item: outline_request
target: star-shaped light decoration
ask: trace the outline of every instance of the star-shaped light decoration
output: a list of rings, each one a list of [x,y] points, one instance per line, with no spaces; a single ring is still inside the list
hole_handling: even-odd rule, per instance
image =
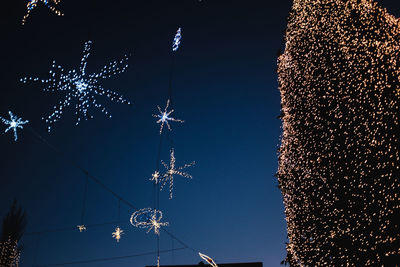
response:
[[[86,74],[87,61],[90,53],[92,42],[88,40],[85,44],[82,60],[78,71],[74,69],[67,72],[60,66],[56,66],[54,60],[49,73],[50,78],[43,80],[38,78],[26,77],[20,80],[25,84],[29,81],[40,82],[47,85],[43,90],[49,92],[53,92],[58,91],[65,94],[64,99],[59,102],[58,105],[54,106],[53,111],[45,120],[48,125],[48,132],[53,124],[61,119],[64,110],[70,106],[75,106],[76,124],[78,124],[82,119],[86,120],[94,117],[88,113],[91,106],[98,109],[111,119],[111,116],[105,107],[98,102],[98,97],[103,96],[111,100],[120,103],[129,104],[131,103],[114,91],[104,89],[100,80],[105,79],[124,72],[127,68],[128,55],[126,55],[120,60],[112,62],[105,66],[98,73]]]
[[[169,103],[170,105],[170,101],[168,98],[167,103],[165,108],[163,112],[159,106],[157,106],[157,107],[160,113],[161,114],[157,115],[153,114],[153,117],[160,119],[156,122],[159,123],[161,123],[160,131],[160,135],[162,133],[164,126],[165,123],[170,131],[171,129],[171,128],[168,121],[173,121],[183,123],[184,121],[170,117],[170,116],[174,111],[173,109],[169,111],[168,112]]]
[[[118,227],[114,230],[116,231],[112,233],[113,239],[114,237],[117,241],[118,243],[119,241],[120,240],[122,235],[124,232],[120,227]]]
[[[133,213],[130,219],[131,224],[136,227],[141,228],[147,228],[147,233],[149,233],[153,229],[155,234],[159,235],[159,229],[163,226],[167,226],[170,224],[167,222],[161,222],[161,220],[163,216],[162,212],[158,210],[154,210],[150,208],[144,208]]]
[[[6,125],[10,125],[9,126],[5,131],[4,133],[6,133],[10,130],[13,129],[14,135],[14,141],[16,141],[18,140],[17,129],[23,129],[23,127],[22,125],[26,124],[29,122],[28,120],[24,121],[16,116],[10,111],[9,110],[10,120],[8,120],[0,116],[1,121]]]
[[[55,3],[53,4],[57,5],[62,1],[60,0],[29,0],[29,1],[27,5],[27,12],[25,16],[23,17],[22,21],[22,25],[24,25],[32,10],[37,7],[38,3],[41,2],[45,5],[54,13],[59,16],[63,16],[64,14],[62,13],[53,6],[50,5],[50,2]]]
[[[156,185],[157,184],[158,184],[160,176],[160,173],[157,171],[156,171],[152,174],[152,178],[151,176],[150,181],[154,181]]]
[[[178,28],[178,29],[173,41],[172,49],[175,53],[179,48],[179,44],[180,46],[182,36],[181,33],[181,28]]]
[[[77,225],[78,230],[81,232],[86,231],[86,229],[85,225]]]
[[[213,259],[206,255],[199,252],[199,256],[209,264],[213,267],[217,267],[219,266],[215,263]]]
[[[185,164],[184,166],[180,167],[176,167],[175,165],[176,159],[174,155],[174,150],[172,147],[170,157],[170,162],[169,166],[163,161],[161,159],[161,162],[166,169],[166,173],[162,176],[163,183],[160,188],[160,190],[162,190],[169,179],[170,183],[169,187],[170,193],[170,194],[169,198],[172,199],[173,195],[173,191],[174,175],[178,175],[187,178],[191,179],[193,177],[186,172],[182,172],[183,169],[193,166],[195,164],[194,160],[193,162],[189,164]]]

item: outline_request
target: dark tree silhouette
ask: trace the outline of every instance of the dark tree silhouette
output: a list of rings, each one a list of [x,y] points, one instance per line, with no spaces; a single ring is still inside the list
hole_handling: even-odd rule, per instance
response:
[[[6,215],[3,220],[1,236],[0,249],[0,267],[13,267],[18,266],[19,262],[19,257],[21,249],[17,246],[25,230],[27,222],[26,212],[20,207],[19,208],[15,199],[9,211]]]
[[[286,44],[284,53],[279,57],[278,70],[282,109],[283,133],[279,156],[278,178],[284,201],[288,232],[287,257],[282,263],[294,266],[400,266],[400,141],[400,20],[394,17],[372,0],[294,0],[285,36]]]

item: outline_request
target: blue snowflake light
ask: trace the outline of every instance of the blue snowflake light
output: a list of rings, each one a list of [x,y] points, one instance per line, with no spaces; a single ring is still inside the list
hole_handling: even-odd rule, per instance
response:
[[[59,102],[58,105],[54,106],[53,111],[45,120],[48,125],[48,131],[50,131],[52,124],[60,120],[64,110],[68,107],[75,101],[76,126],[82,120],[86,120],[94,117],[88,113],[90,107],[94,106],[110,118],[112,117],[104,106],[96,101],[98,96],[104,96],[113,101],[125,104],[130,104],[130,102],[114,91],[104,89],[100,83],[100,79],[105,79],[124,72],[127,68],[128,55],[125,55],[120,61],[114,61],[103,67],[99,72],[91,74],[86,73],[87,60],[89,56],[92,42],[88,40],[85,44],[83,55],[80,66],[79,71],[74,69],[67,72],[60,66],[56,66],[55,61],[53,61],[52,67],[49,72],[50,78],[43,80],[38,78],[26,77],[20,80],[25,84],[29,81],[40,82],[46,85],[44,91],[52,92],[59,91],[66,94],[64,99]]]
[[[172,199],[173,195],[174,175],[178,175],[187,178],[191,179],[193,177],[187,173],[182,171],[184,169],[192,166],[196,164],[193,160],[193,162],[189,164],[185,164],[184,166],[180,167],[176,167],[175,165],[176,159],[174,153],[174,149],[171,149],[170,160],[170,162],[169,167],[164,161],[160,161],[166,169],[166,173],[163,175],[162,180],[162,184],[160,188],[161,191],[169,180],[169,188],[170,194],[169,198]]]
[[[5,131],[6,134],[9,130],[13,129],[14,135],[14,141],[16,141],[18,140],[17,129],[23,129],[23,127],[22,125],[26,124],[29,122],[28,120],[24,121],[16,116],[10,111],[9,110],[10,120],[8,120],[0,116],[1,121],[6,125],[10,125],[9,126]]]
[[[163,218],[163,214],[161,211],[149,208],[144,208],[133,213],[130,219],[131,224],[136,227],[141,228],[147,229],[147,233],[149,233],[153,229],[155,234],[159,235],[159,229],[163,226],[167,226],[170,224],[167,222],[161,222],[162,216]]]
[[[53,6],[50,5],[50,2],[55,3],[53,4],[57,5],[62,1],[60,0],[29,0],[28,4],[27,5],[27,14],[23,17],[22,21],[22,25],[24,25],[32,10],[37,7],[38,3],[41,2],[45,5],[54,13],[59,16],[63,16],[63,14]]]
[[[178,29],[173,41],[172,49],[175,53],[179,48],[179,44],[180,46],[182,36],[181,33],[181,28]]]
[[[160,134],[161,134],[163,130],[164,125],[165,123],[170,131],[171,129],[171,128],[168,121],[173,121],[183,123],[184,121],[170,117],[170,116],[174,111],[173,109],[169,111],[168,112],[169,103],[170,105],[170,101],[168,98],[167,103],[165,108],[163,112],[159,106],[157,106],[159,113],[158,115],[153,114],[153,117],[158,118],[158,119],[157,123],[161,123],[160,130]]]

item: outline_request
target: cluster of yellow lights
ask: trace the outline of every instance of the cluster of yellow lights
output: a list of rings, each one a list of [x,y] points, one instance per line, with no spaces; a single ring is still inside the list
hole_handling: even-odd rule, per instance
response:
[[[14,242],[9,239],[10,240],[8,240],[4,242],[0,242],[0,266],[3,267],[17,267],[19,266],[20,252],[18,251],[18,247],[17,242]]]
[[[77,225],[78,230],[81,232],[86,231],[87,230],[85,226],[86,225]]]
[[[113,239],[114,237],[117,241],[118,243],[119,241],[120,240],[122,235],[124,232],[120,227],[118,227],[114,230],[116,231],[112,233]]]
[[[31,11],[36,8],[39,2],[41,2],[45,5],[54,13],[58,16],[63,16],[63,13],[62,13],[53,6],[49,4],[51,3],[50,2],[55,4],[53,5],[57,5],[62,1],[60,0],[29,0],[28,4],[27,5],[27,12],[25,16],[23,17],[22,21],[22,25],[24,25],[25,24],[27,19],[30,15]]]
[[[292,266],[393,266],[400,263],[400,163],[400,20],[394,17],[372,0],[295,0],[288,22],[285,52],[279,57],[278,71],[282,110],[283,132],[279,156],[278,178],[284,201],[288,234],[287,257],[285,261]]]

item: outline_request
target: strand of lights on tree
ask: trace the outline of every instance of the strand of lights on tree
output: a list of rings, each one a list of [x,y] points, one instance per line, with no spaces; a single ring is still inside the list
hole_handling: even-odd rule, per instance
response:
[[[213,267],[217,267],[219,266],[215,263],[213,259],[206,255],[199,252],[199,256],[209,264]]]
[[[180,45],[182,36],[181,33],[181,28],[178,28],[177,32],[174,38],[173,43],[172,49],[175,53],[178,50]]]
[[[112,117],[104,106],[96,101],[98,96],[104,96],[113,101],[129,105],[131,103],[116,92],[110,90],[104,89],[100,83],[100,79],[106,79],[118,74],[125,72],[128,66],[128,57],[126,54],[120,61],[114,61],[103,67],[99,72],[91,74],[86,73],[87,60],[90,54],[92,42],[88,40],[85,44],[83,55],[80,66],[79,71],[72,70],[65,73],[64,69],[60,66],[56,66],[54,61],[49,73],[50,78],[43,80],[31,77],[20,79],[24,83],[31,81],[40,82],[46,85],[43,91],[53,92],[58,91],[64,93],[65,97],[54,107],[53,111],[45,120],[48,125],[48,131],[50,131],[53,124],[61,119],[64,110],[68,107],[75,101],[75,105],[76,125],[78,125],[82,119],[86,120],[94,117],[89,114],[89,108],[92,106],[98,109],[103,113],[110,118]]]
[[[18,245],[17,241],[12,242],[9,238],[7,241],[1,242],[0,243],[0,266],[9,267],[18,267],[19,265],[20,256],[20,252],[18,249]]]
[[[54,13],[59,16],[63,16],[64,14],[62,13],[53,6],[50,5],[50,2],[55,3],[53,4],[57,5],[62,1],[60,0],[29,0],[28,4],[27,5],[27,14],[23,17],[22,21],[22,25],[24,25],[25,24],[27,19],[30,15],[31,11],[36,8],[39,2],[43,3],[45,5]]]
[[[162,216],[163,218],[163,214],[161,211],[149,208],[144,208],[133,213],[130,219],[131,224],[136,227],[141,228],[147,229],[147,233],[149,233],[152,229],[156,235],[159,235],[159,229],[164,226],[168,226],[170,224],[167,222],[161,222]]]
[[[119,241],[120,240],[122,235],[124,232],[120,227],[116,227],[115,231],[112,233],[113,239],[114,237],[117,241],[118,243]]]
[[[10,111],[9,112],[10,120],[8,120],[0,116],[1,121],[6,125],[10,126],[5,130],[5,133],[12,129],[14,133],[14,141],[16,141],[18,140],[17,129],[23,129],[23,127],[22,125],[26,124],[29,122],[28,120],[24,121],[16,116]]]
[[[77,227],[80,233],[81,232],[82,232],[87,230],[85,225],[77,225]]]
[[[399,144],[400,86],[400,62],[399,19],[391,15],[372,0],[322,0],[295,0],[286,31],[286,46],[284,54],[279,57],[278,71],[282,110],[283,132],[279,158],[278,178],[284,201],[288,234],[287,255],[286,262],[293,266],[394,266],[400,262],[399,218],[400,214],[400,148]]]
[[[161,191],[169,180],[169,188],[170,194],[169,198],[172,199],[173,195],[174,179],[174,175],[178,175],[187,178],[192,179],[192,176],[187,173],[182,171],[182,170],[192,166],[196,164],[193,160],[193,162],[189,164],[185,164],[185,165],[181,167],[177,167],[175,166],[176,160],[174,153],[174,149],[172,147],[170,155],[170,164],[168,165],[163,161],[161,160],[162,165],[166,168],[166,171],[164,175],[163,173],[162,182],[163,182],[160,188]]]
[[[168,98],[167,103],[165,108],[163,112],[159,106],[157,106],[160,114],[158,115],[153,114],[153,117],[158,118],[157,123],[157,124],[161,123],[160,129],[160,133],[161,135],[164,127],[164,125],[165,123],[170,131],[171,129],[171,128],[169,124],[169,121],[171,121],[183,123],[184,121],[170,117],[170,116],[174,111],[173,109],[169,111],[168,112],[169,103],[170,105],[170,101]]]

